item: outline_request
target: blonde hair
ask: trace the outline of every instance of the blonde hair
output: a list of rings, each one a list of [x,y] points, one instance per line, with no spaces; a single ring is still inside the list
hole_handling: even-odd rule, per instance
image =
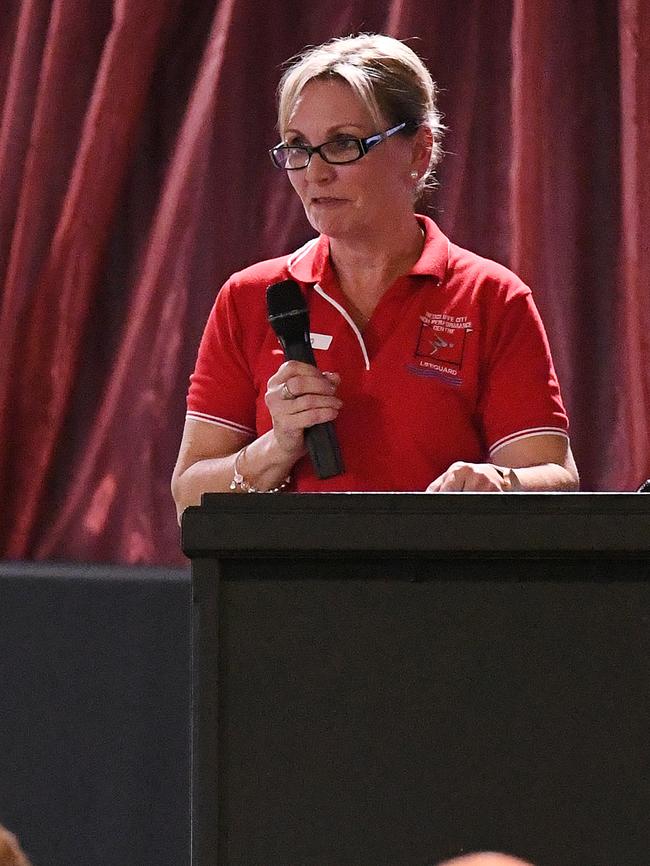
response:
[[[420,192],[426,185],[442,156],[441,140],[444,129],[436,102],[437,88],[426,66],[412,49],[397,39],[382,34],[360,34],[355,36],[335,38],[321,45],[309,48],[289,61],[278,87],[278,130],[283,138],[296,103],[304,87],[314,79],[339,78],[346,82],[357,96],[367,107],[379,130],[385,121],[390,126],[406,121],[408,125],[403,134],[414,134],[418,127],[429,127],[433,142],[429,168],[418,184]]]

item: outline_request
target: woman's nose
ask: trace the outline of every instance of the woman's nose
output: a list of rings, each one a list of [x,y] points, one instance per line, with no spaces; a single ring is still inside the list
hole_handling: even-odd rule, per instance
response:
[[[312,181],[321,181],[331,178],[335,171],[335,167],[324,160],[318,152],[313,153],[305,171],[307,178]]]

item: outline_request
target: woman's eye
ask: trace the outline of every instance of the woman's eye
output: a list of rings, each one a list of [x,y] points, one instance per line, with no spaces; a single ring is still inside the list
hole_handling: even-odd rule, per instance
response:
[[[329,145],[340,152],[344,152],[356,149],[356,144],[355,140],[351,139],[340,139],[334,141]]]

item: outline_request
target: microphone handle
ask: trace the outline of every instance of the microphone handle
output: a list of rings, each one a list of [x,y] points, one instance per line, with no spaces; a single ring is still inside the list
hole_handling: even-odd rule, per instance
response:
[[[333,422],[329,421],[317,424],[305,429],[305,438],[314,470],[318,478],[324,479],[339,475],[345,472]]]
[[[305,439],[314,470],[318,478],[323,479],[335,476],[344,473],[344,468],[342,458],[333,422],[329,421],[317,424],[305,429]],[[304,362],[317,367],[308,333],[303,341],[283,344],[286,359]]]
[[[281,337],[280,339],[284,349],[286,360],[294,360],[309,364],[315,367],[317,366],[310,340],[310,336],[307,332],[302,340],[294,342],[286,343]]]

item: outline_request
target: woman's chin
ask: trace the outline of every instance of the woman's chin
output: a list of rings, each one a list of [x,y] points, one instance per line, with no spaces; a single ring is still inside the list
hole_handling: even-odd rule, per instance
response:
[[[342,214],[338,208],[339,212],[335,212],[335,208],[330,209],[315,207],[311,207],[306,210],[306,215],[313,228],[320,233],[332,237],[338,237],[347,235],[354,231],[354,226],[348,215]]]

